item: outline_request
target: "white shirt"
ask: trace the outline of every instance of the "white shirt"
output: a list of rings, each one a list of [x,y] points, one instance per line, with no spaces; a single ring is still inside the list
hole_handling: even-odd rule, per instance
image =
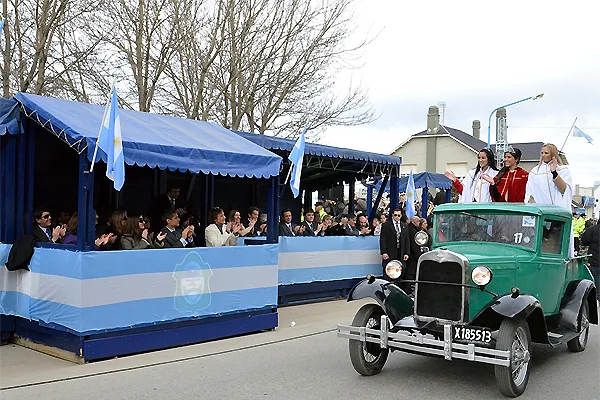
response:
[[[567,186],[565,192],[561,193],[555,183],[548,163],[543,163],[533,168],[529,175],[526,190],[524,202],[529,203],[532,196],[534,202],[540,204],[554,204],[565,208],[571,211],[572,196],[572,180],[570,171],[567,166],[558,165],[557,172]]]
[[[556,171],[566,184],[565,192],[561,193],[555,183],[548,163],[542,162],[541,164],[533,168],[529,174],[526,189],[524,202],[529,204],[530,200],[538,204],[551,204],[563,207],[571,213],[572,196],[572,179],[570,171],[567,166],[559,165]],[[574,238],[573,231],[571,228],[571,234],[569,250],[569,257],[574,257]]]
[[[481,177],[484,173],[493,178],[499,172],[489,167],[484,171],[480,170],[476,177],[475,176],[476,168],[470,170],[465,178],[460,182],[463,186],[463,191],[459,198],[459,203],[470,203],[474,202],[485,203],[493,202],[490,193],[490,184]]]

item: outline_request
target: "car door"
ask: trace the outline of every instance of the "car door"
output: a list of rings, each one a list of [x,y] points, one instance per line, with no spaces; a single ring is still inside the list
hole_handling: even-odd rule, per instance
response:
[[[535,296],[541,301],[542,309],[546,315],[558,313],[565,279],[565,273],[567,265],[565,240],[568,244],[568,235],[565,222],[563,221],[547,218],[542,221],[542,231],[540,256],[538,260],[538,267],[535,292]]]

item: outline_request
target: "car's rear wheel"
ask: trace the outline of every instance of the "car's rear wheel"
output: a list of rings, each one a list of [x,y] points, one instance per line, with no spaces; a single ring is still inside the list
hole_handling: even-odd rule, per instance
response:
[[[502,394],[508,397],[518,397],[525,391],[528,381],[530,373],[531,345],[531,337],[529,328],[526,321],[516,321],[506,317],[502,322],[499,331],[496,343],[496,350],[506,350],[510,352],[510,366],[495,366],[495,375],[497,384]]]
[[[574,338],[567,342],[568,349],[572,352],[581,352],[585,350],[587,344],[589,333],[589,304],[586,296],[583,300],[580,310],[578,324],[579,329],[580,333],[578,337]]]
[[[381,371],[385,364],[389,353],[389,349],[382,349],[379,344],[375,343],[358,341],[359,340],[349,340],[349,351],[352,364],[355,370],[360,374],[364,376],[370,376],[378,374]],[[378,330],[381,328],[381,317],[384,313],[380,306],[373,304],[367,304],[360,308],[354,318],[352,325],[359,327],[365,327]]]

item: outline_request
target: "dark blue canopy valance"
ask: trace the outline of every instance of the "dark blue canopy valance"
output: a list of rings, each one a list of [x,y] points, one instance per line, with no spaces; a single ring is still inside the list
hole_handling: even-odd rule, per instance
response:
[[[365,161],[384,165],[399,166],[401,162],[400,157],[361,151],[305,142],[305,154],[308,155],[320,156],[338,159]],[[238,131],[233,131],[242,137],[255,143],[266,149],[273,150],[281,150],[290,152],[295,144],[296,140],[287,139],[259,134],[250,133]]]
[[[282,158],[214,123],[121,109],[119,111],[125,162],[130,165],[145,166],[207,174],[264,178],[279,175]],[[103,106],[75,102],[29,94],[19,93],[14,97],[22,106],[26,115],[51,131],[80,153],[87,150],[88,159],[92,160],[96,140],[105,109]],[[105,160],[106,155],[99,149],[99,158]]]
[[[8,134],[15,135],[21,133],[21,129],[19,124],[19,120],[20,112],[18,103],[12,99],[8,99],[0,98],[0,135]]]

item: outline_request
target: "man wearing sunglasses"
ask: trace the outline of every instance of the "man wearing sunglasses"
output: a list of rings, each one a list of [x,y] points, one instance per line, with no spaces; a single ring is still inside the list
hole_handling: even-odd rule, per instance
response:
[[[57,226],[53,229],[51,228],[52,222],[51,214],[44,208],[38,208],[33,212],[33,217],[35,221],[35,224],[32,230],[32,234],[36,242],[49,243],[62,243],[64,237],[66,232],[66,226]]]
[[[402,262],[406,267],[406,262],[409,258],[410,254],[410,245],[407,225],[401,221],[402,213],[400,209],[393,210],[392,219],[384,223],[381,228],[380,239],[380,251],[382,258],[383,276],[386,278],[385,269],[390,260],[397,260]]]

